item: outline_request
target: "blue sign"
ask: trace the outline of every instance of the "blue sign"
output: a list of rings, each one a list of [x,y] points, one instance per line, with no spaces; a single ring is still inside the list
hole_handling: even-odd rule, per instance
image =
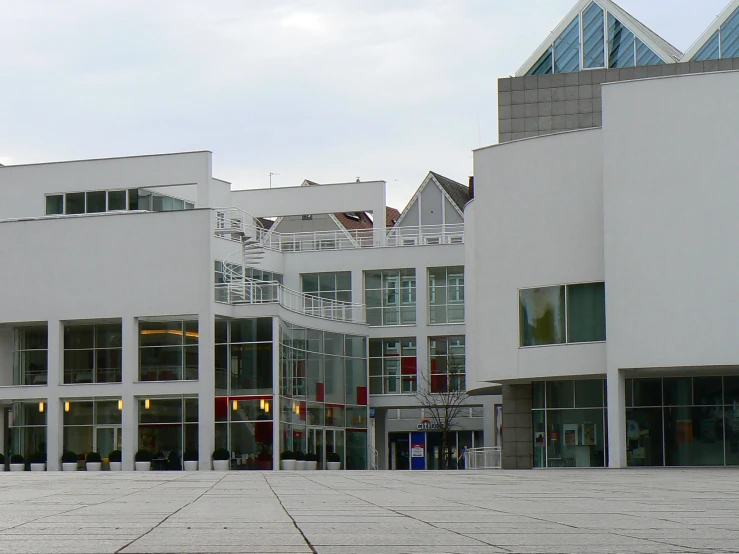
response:
[[[370,408],[369,411],[369,416],[370,418],[374,418],[375,416],[375,408]]]

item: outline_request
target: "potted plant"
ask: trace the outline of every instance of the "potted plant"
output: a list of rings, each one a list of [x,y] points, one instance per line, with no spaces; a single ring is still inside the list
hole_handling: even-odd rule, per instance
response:
[[[184,460],[184,471],[198,471],[198,465],[199,453],[197,449],[189,449],[184,452],[183,458]]]
[[[46,462],[47,458],[46,453],[38,452],[33,452],[30,457],[30,461],[31,471],[46,471]]]
[[[295,453],[294,454],[296,462],[296,470],[305,470],[306,468],[306,464],[305,455],[302,451],[298,450],[293,452]]]
[[[109,455],[109,459],[110,471],[122,471],[122,454],[120,450],[113,450]]]
[[[66,472],[67,471],[77,471],[78,461],[77,454],[71,451],[65,451],[62,455],[62,470]]]
[[[293,452],[289,450],[284,450],[280,455],[280,469],[285,470],[296,470],[296,463],[295,456]]]
[[[317,470],[318,458],[317,454],[313,453],[306,453],[305,456],[306,466],[306,470]]]
[[[10,472],[25,471],[25,461],[23,456],[19,454],[13,454],[10,459]]]
[[[152,454],[149,450],[145,449],[141,449],[136,452],[135,457],[135,467],[136,471],[151,471],[151,462],[153,458]]]
[[[327,457],[327,470],[337,470],[341,469],[341,459],[338,453],[330,453]]]
[[[213,469],[216,471],[225,471],[229,470],[230,458],[230,454],[228,450],[224,448],[217,448],[213,453],[212,457],[213,459]]]
[[[102,466],[102,459],[99,453],[95,452],[91,452],[87,454],[86,461],[86,467],[87,471],[100,471]]]

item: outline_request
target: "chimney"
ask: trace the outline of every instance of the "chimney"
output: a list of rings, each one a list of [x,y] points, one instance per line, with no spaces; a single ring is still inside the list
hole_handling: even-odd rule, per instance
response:
[[[470,176],[469,179],[469,189],[470,199],[474,199],[474,176]]]

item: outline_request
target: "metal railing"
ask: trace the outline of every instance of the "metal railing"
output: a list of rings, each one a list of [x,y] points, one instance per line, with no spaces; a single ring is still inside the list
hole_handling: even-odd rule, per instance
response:
[[[501,455],[502,457],[501,447],[483,447],[481,448],[467,448],[464,454],[465,460],[465,469],[471,470],[490,469],[501,469]]]
[[[322,298],[289,289],[276,281],[263,281],[251,279],[245,279],[220,284],[216,284],[216,301],[231,304],[253,304],[276,303],[293,312],[323,319],[354,323],[365,323],[367,318],[364,304],[355,304]]]

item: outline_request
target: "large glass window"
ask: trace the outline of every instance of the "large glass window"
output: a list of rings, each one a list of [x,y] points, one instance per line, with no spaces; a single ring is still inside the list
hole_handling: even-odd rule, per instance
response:
[[[429,303],[429,324],[452,323],[459,323],[464,322],[465,313],[464,302],[464,266],[432,268],[428,270]]]
[[[46,198],[46,215],[58,215],[64,213],[64,195],[47,195]]]
[[[32,453],[38,453],[47,454],[47,412],[45,400],[29,400],[27,401],[14,401],[12,405],[12,425],[10,425],[10,450],[7,454],[9,457],[16,453],[23,456],[27,463]]]
[[[367,308],[367,323],[372,326],[393,325],[412,325],[416,323],[416,281],[414,269],[403,269],[401,270],[381,270],[365,272],[365,301]]]
[[[739,8],[737,8],[705,43],[692,59],[698,61],[721,59],[726,59],[739,57]]]
[[[587,283],[570,285],[519,290],[520,343],[521,347],[571,343],[606,341],[605,292],[604,283]]]
[[[98,452],[103,458],[107,458],[112,451],[121,449],[122,441],[122,404],[119,398],[99,398],[97,399],[72,399],[63,401],[64,410],[63,419],[63,451],[71,451],[78,454],[80,461],[84,461],[87,453]]]
[[[139,398],[138,448],[149,450],[154,456],[153,467],[157,469],[168,469],[177,470],[182,469],[182,454],[187,450],[198,450],[198,398],[185,396],[169,396],[156,398]]]
[[[417,346],[415,337],[408,337],[404,338],[369,339],[370,394],[402,394],[415,392],[417,385]]]
[[[91,383],[114,383],[121,382],[122,372],[122,349],[121,326],[120,322],[110,324],[84,325],[67,325],[64,329],[64,383],[68,384]]]
[[[46,215],[98,213],[113,211],[130,210],[170,211],[175,210],[194,209],[194,203],[165,195],[152,193],[143,189],[124,189],[120,190],[99,190],[83,192],[73,192],[62,194],[50,194],[46,196]]]
[[[48,330],[47,325],[16,328],[14,334],[14,370],[13,385],[46,385],[48,372]]]
[[[231,454],[231,468],[247,470],[272,470],[273,450],[273,395],[258,397],[221,397],[215,399],[216,424],[215,428],[216,448],[226,448]]]
[[[554,41],[554,65],[555,73],[564,73],[578,71],[580,68],[580,24],[579,17],[572,21],[559,37]]]
[[[217,320],[216,325],[215,369],[216,373],[216,396],[264,395],[271,395],[273,391],[273,371],[272,318],[256,318],[255,319]]]
[[[465,336],[449,336],[447,337],[429,337],[430,387],[432,393],[440,393],[452,391],[465,391]]]
[[[351,285],[351,271],[341,272],[307,273],[301,275],[302,291],[307,294],[318,296],[324,299],[333,300],[350,303],[352,302]]]
[[[140,353],[139,380],[146,381],[198,380],[198,343],[199,337],[197,321],[169,321],[163,322],[139,321],[139,347]]]

